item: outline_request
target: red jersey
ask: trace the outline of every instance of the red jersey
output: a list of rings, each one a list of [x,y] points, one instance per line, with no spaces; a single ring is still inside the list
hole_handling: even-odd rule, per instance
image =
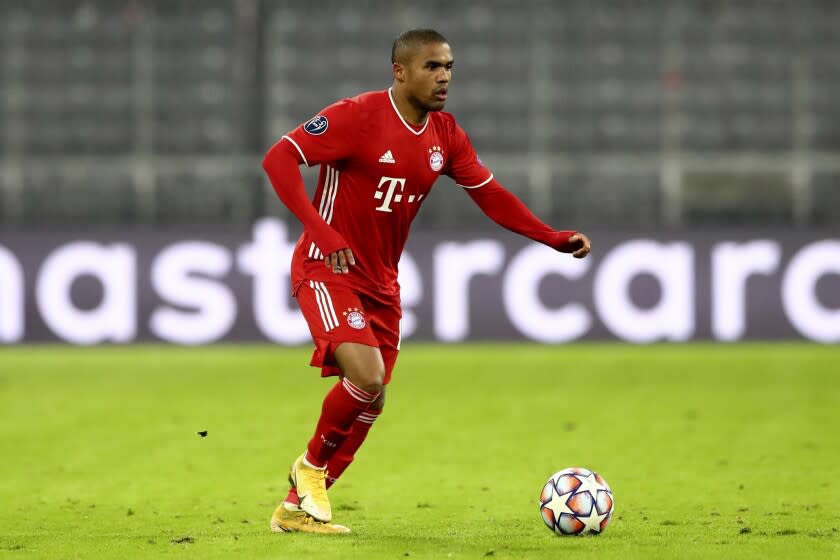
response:
[[[342,284],[369,295],[390,299],[399,295],[398,264],[413,220],[440,174],[451,176],[460,187],[473,188],[488,184],[494,177],[478,158],[468,137],[450,113],[430,112],[422,128],[407,124],[398,111],[389,90],[369,93],[336,102],[282,138],[292,143],[307,166],[321,165],[318,184],[313,203],[324,220],[343,236],[357,261],[348,274],[335,274],[324,265],[322,253],[305,230],[298,242],[292,261],[292,285],[296,286],[304,279]]]

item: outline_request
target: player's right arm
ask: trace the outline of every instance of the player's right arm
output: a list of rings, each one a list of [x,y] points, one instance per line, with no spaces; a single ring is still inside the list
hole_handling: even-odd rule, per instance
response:
[[[349,272],[349,266],[356,264],[353,254],[345,239],[324,220],[308,197],[299,165],[304,164],[310,166],[322,163],[333,163],[350,156],[355,148],[358,133],[357,104],[348,99],[331,105],[316,116],[281,138],[266,154],[263,160],[263,166],[279,198],[302,223],[316,245],[325,256],[325,265],[336,272]]]
[[[281,140],[268,151],[263,161],[263,167],[268,176],[277,195],[289,210],[299,219],[323,254],[328,255],[348,246],[343,237],[330,226],[318,213],[308,197],[300,170],[298,156],[291,143]]]

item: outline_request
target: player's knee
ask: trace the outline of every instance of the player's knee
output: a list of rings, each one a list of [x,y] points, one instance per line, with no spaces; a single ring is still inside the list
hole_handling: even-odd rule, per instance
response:
[[[370,406],[370,410],[381,411],[384,409],[385,399],[385,391],[383,386],[383,390],[380,393],[376,400],[373,401]]]
[[[384,386],[385,372],[384,367],[380,364],[367,368],[364,372],[360,372],[358,386],[363,390],[369,393],[380,395]]]
[[[385,375],[384,367],[381,362],[370,361],[348,370],[345,374],[357,387],[368,393],[377,395],[382,393]]]
[[[366,346],[349,344],[339,346],[336,355],[343,374],[358,388],[370,394],[377,395],[382,391],[386,374],[383,359],[378,349]]]

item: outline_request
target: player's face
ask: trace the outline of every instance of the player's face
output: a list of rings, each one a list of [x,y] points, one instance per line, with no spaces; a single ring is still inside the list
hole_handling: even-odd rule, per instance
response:
[[[427,111],[439,111],[443,109],[446,100],[454,62],[450,46],[446,43],[432,43],[421,46],[405,67],[405,79],[406,91],[411,97],[413,102]]]

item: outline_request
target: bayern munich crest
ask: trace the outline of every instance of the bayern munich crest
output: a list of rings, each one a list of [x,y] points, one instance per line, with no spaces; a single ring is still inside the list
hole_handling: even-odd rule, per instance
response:
[[[322,115],[317,115],[305,123],[303,127],[305,132],[311,135],[321,135],[327,130],[328,126],[328,118]]]
[[[346,317],[347,323],[350,327],[359,330],[365,328],[366,324],[365,318],[361,311],[357,308],[349,308],[342,313]]]
[[[441,146],[432,146],[429,150],[429,162],[431,169],[435,172],[439,172],[443,167],[444,163],[444,159]]]

